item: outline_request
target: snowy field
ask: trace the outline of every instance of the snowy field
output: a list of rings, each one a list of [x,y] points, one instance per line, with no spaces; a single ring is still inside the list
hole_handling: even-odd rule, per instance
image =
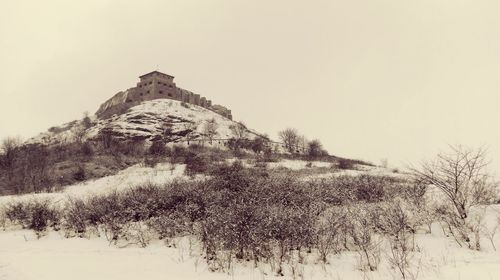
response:
[[[255,267],[249,262],[236,263],[230,272],[210,272],[196,245],[190,244],[186,239],[177,241],[176,247],[168,247],[160,241],[154,242],[145,248],[132,247],[122,248],[112,245],[104,238],[66,238],[59,233],[52,232],[38,240],[32,231],[19,230],[0,232],[0,279],[39,280],[72,279],[78,280],[99,279],[194,279],[294,279],[292,267],[287,267],[285,277],[275,276],[268,265],[262,265]],[[452,239],[444,237],[438,225],[434,225],[433,234],[417,234],[417,242],[420,251],[414,258],[416,279],[482,279],[497,279],[500,274],[500,253],[493,250],[486,241],[483,245],[484,251],[479,252],[459,247]],[[386,253],[382,252],[382,261],[377,272],[363,272],[358,269],[358,254],[351,252],[329,257],[329,264],[322,265],[312,253],[306,260],[305,264],[294,263],[295,279],[399,279],[397,272],[384,261]],[[495,240],[500,246],[500,238]],[[492,215],[495,209],[489,209]]]
[[[124,246],[110,245],[105,237],[81,238],[65,238],[64,233],[51,231],[46,235],[38,239],[33,231],[14,229],[0,231],[0,279],[24,280],[91,279],[229,279],[356,279],[400,279],[400,274],[387,262],[389,249],[386,240],[381,240],[381,262],[377,271],[365,272],[359,270],[359,255],[355,252],[346,252],[330,256],[326,265],[318,261],[318,256],[314,251],[306,256],[304,264],[292,259],[284,269],[286,276],[276,276],[269,264],[259,264],[256,268],[253,262],[235,262],[230,271],[220,272],[210,272],[197,242],[188,238],[175,240],[171,248],[161,241],[154,241],[145,248],[134,245]],[[476,251],[459,247],[451,237],[444,236],[440,226],[435,222],[431,234],[421,232],[416,234],[416,242],[418,250],[412,258],[414,278],[407,279],[477,279],[498,279],[500,272],[500,252],[495,251],[489,240],[483,237],[481,245],[482,251]],[[183,175],[184,165],[171,166],[167,164],[161,164],[154,168],[144,167],[139,165],[131,167],[115,175],[68,187],[61,193],[0,197],[0,203],[4,204],[14,200],[46,197],[58,202],[73,196],[78,197],[124,189],[148,183],[162,184],[179,178],[189,179]],[[500,210],[500,204],[487,208],[485,223],[489,231],[496,225]],[[298,161],[282,161],[275,165],[299,171],[307,162]],[[313,162],[314,167],[329,167],[329,163]],[[494,238],[494,243],[500,250],[500,234]],[[373,168],[364,172],[379,174],[381,169]],[[362,171],[345,172],[346,174],[359,175]]]
[[[62,202],[66,199],[73,197],[83,197],[97,194],[101,194],[124,190],[151,183],[152,184],[160,185],[176,179],[191,179],[184,175],[185,165],[181,164],[173,166],[169,164],[159,164],[153,168],[149,167],[145,167],[139,164],[130,167],[121,171],[117,174],[93,180],[85,181],[65,188],[62,192],[50,193],[29,194],[18,196],[0,196],[0,205],[17,200],[28,200],[32,198],[46,198],[56,202]]]

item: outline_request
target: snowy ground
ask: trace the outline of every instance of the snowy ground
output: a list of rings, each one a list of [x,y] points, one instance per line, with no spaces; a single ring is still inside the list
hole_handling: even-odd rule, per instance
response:
[[[272,162],[268,163],[268,167],[273,168],[287,168],[293,170],[297,170],[309,168],[315,168],[319,167],[330,168],[333,164],[330,162],[312,161],[296,160],[291,160],[285,159],[278,162]],[[307,168],[307,166],[310,162],[311,166]]]
[[[0,206],[12,201],[19,200],[24,200],[34,198],[46,198],[55,202],[59,202],[72,197],[83,197],[95,194],[100,194],[123,190],[144,185],[150,183],[160,185],[171,181],[175,179],[189,179],[184,174],[185,165],[159,164],[153,168],[140,165],[135,165],[119,172],[118,174],[105,177],[94,180],[87,181],[67,187],[61,192],[57,193],[48,193],[30,194],[18,196],[0,196]]]
[[[292,267],[287,267],[285,277],[276,277],[267,264],[255,268],[251,262],[236,263],[230,272],[210,272],[196,245],[190,249],[189,242],[185,239],[177,242],[176,248],[169,248],[159,241],[154,242],[146,248],[131,247],[123,248],[111,245],[103,238],[66,238],[56,232],[52,232],[38,240],[32,231],[0,231],[0,279],[46,280],[69,279],[182,279],[293,279]],[[452,240],[443,236],[439,228],[436,224],[432,234],[418,234],[417,243],[421,251],[413,260],[418,279],[497,279],[500,274],[500,253],[495,251],[485,242],[483,251],[479,252],[461,248]],[[318,262],[312,253],[306,260],[306,264],[295,263],[294,267],[297,279],[399,279],[399,275],[385,261],[387,252],[382,252],[382,261],[377,272],[363,272],[358,269],[358,257],[356,253],[349,252],[329,257],[329,264],[324,265]],[[500,246],[500,238],[495,240]]]
[[[387,263],[388,251],[386,242],[382,240],[381,262],[377,272],[363,272],[358,269],[358,255],[354,251],[331,256],[328,264],[321,264],[314,252],[306,258],[306,263],[302,264],[292,261],[292,266],[285,267],[285,277],[277,277],[268,265],[255,266],[249,262],[236,263],[230,272],[209,272],[196,241],[188,242],[188,237],[177,241],[175,247],[167,247],[162,241],[155,241],[145,248],[140,248],[134,245],[124,248],[110,244],[104,237],[82,238],[65,238],[62,232],[50,232],[38,240],[32,231],[22,230],[0,231],[0,279],[39,280],[76,279],[194,279],[242,279],[375,279],[400,279],[398,273]],[[500,252],[494,251],[488,239],[483,238],[481,252],[459,247],[451,237],[445,237],[438,224],[434,224],[432,234],[418,233],[416,240],[419,250],[413,258],[413,271],[419,275],[416,279],[497,279],[500,274]],[[149,182],[161,184],[178,178],[186,178],[183,174],[184,166],[180,165],[172,167],[167,164],[161,164],[154,168],[133,166],[115,175],[68,187],[64,192],[52,194],[42,194],[0,198],[0,204],[17,199],[25,199],[35,197],[48,197],[58,202],[72,196],[82,197],[94,193],[102,193],[136,186]],[[500,205],[488,207],[485,221],[490,229],[496,224],[500,209]],[[300,169],[305,162],[284,161],[279,163],[284,167]],[[494,241],[500,251],[500,232]],[[313,163],[313,166],[328,167],[327,163]],[[367,172],[380,172],[376,169]]]
[[[172,134],[175,135],[180,132],[188,129],[194,130],[190,135],[191,141],[202,139],[204,124],[213,119],[217,125],[216,134],[213,139],[229,139],[236,136],[231,128],[237,123],[210,110],[196,105],[186,104],[180,101],[167,99],[157,99],[143,102],[124,113],[104,120],[92,116],[93,125],[84,132],[83,140],[96,138],[100,131],[105,128],[114,132],[114,134],[128,136],[124,138],[131,138],[152,139],[163,135],[165,131],[165,125],[169,125]],[[78,133],[82,128],[78,121],[74,121],[62,125],[27,140],[27,143],[42,143],[46,144],[67,143],[73,141]],[[247,129],[247,137],[252,139],[258,134],[255,130]],[[185,132],[175,138],[180,141],[186,141]]]

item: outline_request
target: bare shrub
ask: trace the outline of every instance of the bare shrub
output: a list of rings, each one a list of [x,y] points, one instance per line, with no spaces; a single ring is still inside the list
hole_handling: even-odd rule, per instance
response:
[[[346,223],[347,211],[342,207],[333,207],[328,209],[319,216],[315,226],[315,244],[318,250],[320,260],[324,263],[328,263],[328,256],[333,253],[338,253],[341,251],[342,237],[342,233],[341,229],[343,224]]]
[[[438,154],[436,160],[423,163],[419,169],[412,169],[415,178],[419,181],[437,187],[447,198],[448,206],[444,206],[439,209],[440,216],[450,232],[458,243],[466,242],[469,248],[473,248],[480,249],[480,236],[479,231],[481,218],[477,216],[470,218],[470,212],[472,207],[491,203],[495,199],[496,185],[487,171],[486,151],[483,149],[473,149],[460,146],[451,146],[451,152]],[[470,245],[471,239],[470,234],[474,234],[475,246]]]
[[[418,181],[435,186],[443,192],[456,211],[456,214],[462,219],[466,219],[469,213],[470,208],[476,205],[487,204],[492,202],[495,196],[495,184],[487,171],[486,151],[483,149],[476,150],[459,146],[451,146],[451,153],[448,154],[442,153],[438,155],[435,161],[426,162],[418,169],[412,169],[414,175]]]
[[[174,212],[169,215],[162,215],[157,217],[153,217],[147,221],[148,227],[155,231],[160,239],[164,239],[168,240],[173,238],[182,236],[193,233],[192,228],[189,227],[189,221],[188,217],[184,216],[179,212]]]
[[[213,140],[217,134],[217,132],[218,126],[219,126],[214,118],[210,119],[211,120],[206,121],[203,127],[203,132],[206,138],[209,140],[210,144],[212,144]]]
[[[171,156],[171,162],[172,164],[182,162],[184,161],[184,157],[185,157],[188,151],[187,150],[185,147],[179,145],[175,145],[172,147]]]
[[[164,142],[159,140],[155,141],[154,141],[149,148],[149,154],[154,156],[158,156],[159,157],[167,155],[167,150]]]
[[[323,148],[323,146],[319,140],[315,139],[307,143],[307,155],[311,158],[317,158],[321,156],[328,155],[328,154]]]
[[[481,249],[481,241],[484,225],[484,220],[486,208],[484,207],[478,207],[472,211],[466,221],[466,225],[473,236],[473,245],[472,245],[475,250],[480,251]]]
[[[119,238],[123,236],[123,230],[125,219],[125,213],[124,209],[125,205],[121,203],[119,194],[115,191],[105,196],[98,196],[90,197],[87,203],[87,207],[90,211],[86,217],[86,222],[91,226],[97,227],[101,225],[106,237],[110,243],[116,243]]]
[[[456,213],[454,208],[448,204],[444,204],[436,207],[436,215],[439,220],[444,233],[447,236],[451,235],[457,243],[461,247],[466,243],[471,248],[470,241],[469,232],[466,226],[465,220],[461,219]]]
[[[490,242],[492,246],[492,247],[496,252],[496,248],[494,240],[496,234],[500,229],[500,213],[497,213],[497,215],[495,218],[494,223],[492,227],[488,227],[487,225],[483,225],[482,231],[483,233]]]
[[[259,154],[263,152],[267,149],[269,149],[269,140],[263,137],[255,137],[250,143],[252,151],[257,154]]]
[[[45,230],[50,226],[57,230],[60,220],[60,215],[59,211],[52,207],[50,200],[33,200],[28,202],[22,201],[14,202],[7,205],[5,211],[6,218],[15,224],[21,225],[22,227],[34,230],[39,238]]]
[[[283,143],[285,147],[289,153],[296,153],[299,142],[300,137],[297,130],[292,128],[288,128],[284,130],[279,132],[279,137]]]
[[[349,234],[353,241],[353,244],[356,248],[360,258],[360,270],[366,270],[373,271],[377,270],[380,260],[380,242],[374,238],[374,226],[372,221],[370,218],[370,213],[368,208],[360,206],[349,208]]]
[[[87,206],[83,200],[70,198],[66,204],[63,213],[63,227],[66,233],[70,235],[75,234],[80,237],[83,237],[87,230]]]
[[[389,242],[390,251],[388,260],[392,267],[396,269],[401,274],[402,279],[415,278],[415,274],[411,267],[415,249],[415,220],[404,201],[400,200],[397,200],[386,204],[383,208],[383,213],[381,217],[382,226],[385,234]]]
[[[419,227],[425,225],[428,233],[432,233],[432,223],[436,221],[437,219],[435,211],[434,206],[430,204],[426,195],[428,187],[427,185],[417,181],[408,181],[408,183],[403,185],[403,190],[400,196],[404,201],[405,203],[400,203],[400,205],[404,205],[404,208],[407,215],[409,215],[408,225],[415,233]]]
[[[73,178],[77,181],[84,181],[86,178],[86,172],[83,165],[79,165],[78,164],[77,169],[73,174]]]
[[[337,166],[339,169],[346,170],[353,170],[355,165],[353,161],[349,159],[339,159],[338,162]]]
[[[131,245],[137,245],[143,248],[147,247],[154,237],[154,231],[149,228],[148,224],[141,221],[142,222],[129,222],[125,224],[124,229],[124,234],[123,238],[127,243],[121,247],[125,247]]]
[[[248,130],[246,126],[243,122],[237,122],[229,127],[236,139],[243,139],[247,138]]]
[[[88,157],[92,157],[94,154],[94,150],[90,142],[86,141],[81,145],[81,152],[84,156]]]
[[[88,129],[92,126],[92,122],[89,116],[89,113],[88,112],[84,112],[83,115],[83,117],[81,121],[82,126],[86,129]]]
[[[197,154],[192,152],[188,152],[185,156],[185,160],[184,162],[186,165],[185,172],[187,175],[192,176],[197,175],[195,174],[205,173],[209,171],[210,164],[210,160],[207,156],[206,154]]]

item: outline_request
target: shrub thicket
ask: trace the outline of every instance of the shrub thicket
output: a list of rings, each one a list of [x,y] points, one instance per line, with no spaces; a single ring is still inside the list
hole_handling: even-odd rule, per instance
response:
[[[6,206],[5,213],[6,218],[13,224],[21,225],[22,227],[34,230],[39,235],[49,227],[57,229],[60,221],[60,212],[56,209],[52,207],[49,200],[34,200],[30,201],[19,201],[11,203]]]
[[[356,250],[362,254],[367,269],[377,269],[377,251],[372,236],[376,232],[386,234],[389,230],[383,219],[384,209],[378,206],[382,200],[390,200],[397,195],[404,195],[403,191],[387,195],[386,189],[406,188],[406,183],[382,177],[338,177],[310,182],[300,181],[292,175],[275,174],[265,169],[244,168],[240,161],[229,165],[222,164],[212,168],[206,180],[185,182],[178,181],[162,186],[148,185],[134,189],[81,199],[77,198],[69,201],[62,212],[64,228],[69,235],[81,236],[95,232],[103,232],[110,242],[124,240],[135,240],[144,247],[151,236],[144,233],[144,227],[160,238],[168,240],[185,235],[195,236],[202,242],[207,261],[212,269],[227,269],[231,258],[268,262],[274,262],[276,274],[283,274],[284,265],[293,254],[298,254],[302,260],[306,253],[316,249],[322,261],[327,262],[329,255],[344,250]],[[28,221],[33,214],[19,205],[14,205],[7,216],[11,221]],[[378,186],[371,191],[368,186]],[[352,205],[359,205],[354,210]]]
[[[85,198],[74,198],[68,201],[61,211],[57,211],[47,202],[14,203],[7,207],[6,218],[12,222],[42,233],[48,226],[57,228],[60,216],[62,226],[68,236],[83,236],[95,233],[103,233],[111,243],[132,242],[145,247],[153,235],[166,240],[188,235],[194,236],[201,241],[207,262],[212,270],[229,269],[231,259],[243,259],[273,263],[276,274],[283,275],[287,261],[295,255],[302,262],[307,252],[317,251],[321,262],[327,262],[330,255],[345,250],[359,251],[363,269],[376,270],[378,262],[379,253],[374,233],[407,237],[409,232],[421,224],[410,215],[388,216],[387,212],[401,214],[400,208],[387,208],[384,204],[399,197],[411,205],[419,205],[421,189],[408,182],[389,178],[365,175],[359,176],[338,176],[327,179],[308,181],[301,181],[290,173],[285,174],[271,171],[265,168],[246,168],[239,160],[231,164],[211,164],[211,151],[201,147],[182,148],[172,147],[172,156],[183,157],[188,174],[204,173],[208,175],[205,180],[171,182],[163,186],[148,185],[123,191]],[[399,224],[390,223],[392,216],[405,218],[402,231],[397,231]]]

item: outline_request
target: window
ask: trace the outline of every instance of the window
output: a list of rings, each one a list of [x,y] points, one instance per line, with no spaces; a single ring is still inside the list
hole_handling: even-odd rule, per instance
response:
[[[150,91],[150,90],[148,90],[147,92],[149,95]]]
[[[160,90],[159,93],[162,94],[163,94],[163,91]]]
[[[143,96],[143,93],[141,91],[140,96]]]
[[[150,81],[149,83],[151,86],[152,82],[152,81]]]

